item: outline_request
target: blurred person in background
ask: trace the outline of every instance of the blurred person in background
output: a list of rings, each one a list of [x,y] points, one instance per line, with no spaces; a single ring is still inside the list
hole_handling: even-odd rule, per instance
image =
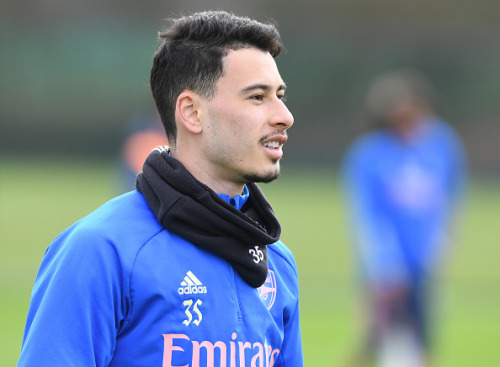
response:
[[[277,27],[221,11],[197,13],[174,20],[170,28],[159,34],[161,43],[154,57],[150,80],[152,92],[170,144],[152,150],[136,180],[137,189],[113,199],[73,225],[56,238],[44,255],[33,289],[18,366],[117,366],[121,367],[172,366],[303,366],[297,268],[292,253],[280,240],[281,228],[272,208],[256,182],[270,182],[278,178],[287,132],[295,120],[284,103],[285,87],[275,61],[283,48]]]
[[[369,88],[366,100],[367,115],[372,124],[372,130],[357,138],[348,149],[344,158],[342,171],[357,259],[359,266],[363,292],[363,306],[368,316],[366,338],[352,365],[358,366],[405,367],[422,367],[431,365],[433,324],[431,316],[433,285],[441,259],[446,249],[464,187],[466,172],[465,153],[460,139],[450,125],[436,114],[436,96],[429,80],[416,70],[404,69],[392,71],[378,77]]]
[[[124,139],[121,148],[117,166],[118,173],[117,178],[117,186],[120,192],[126,192],[134,189],[137,174],[142,170],[142,167],[147,157],[154,148],[163,145],[168,145],[168,140],[160,118],[156,109],[145,110],[147,111],[139,110],[132,118]]]

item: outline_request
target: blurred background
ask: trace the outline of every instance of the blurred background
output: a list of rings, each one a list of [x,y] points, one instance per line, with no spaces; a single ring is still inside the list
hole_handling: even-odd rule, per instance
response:
[[[320,0],[298,1],[150,0],[146,1],[0,0],[0,281],[1,301],[0,365],[14,365],[19,352],[31,288],[45,248],[61,230],[126,188],[119,187],[116,171],[122,144],[135,116],[153,108],[148,82],[157,33],[165,24],[164,18],[201,10],[222,9],[263,20],[274,20],[278,25],[287,51],[276,60],[289,89],[287,103],[296,120],[286,147],[283,177],[275,184],[264,187],[284,226],[283,239],[295,253],[301,276],[303,330],[306,366],[340,366],[356,336],[354,273],[343,221],[342,197],[338,189],[337,169],[347,145],[366,127],[362,108],[367,86],[379,73],[402,66],[420,69],[432,80],[439,96],[439,112],[461,135],[469,158],[471,186],[458,240],[444,278],[439,366],[500,366],[500,277],[498,273],[500,233],[500,3],[490,0],[464,1]]]
[[[500,133],[498,118],[500,114],[500,5],[492,0],[464,1],[337,1],[225,1],[221,0],[191,1],[166,0],[162,1],[59,1],[1,0],[0,5],[0,114],[1,122],[0,149],[3,154],[20,152],[110,156],[119,147],[125,122],[140,108],[151,104],[148,80],[152,55],[157,46],[156,35],[168,16],[204,9],[226,9],[263,20],[273,19],[278,23],[287,51],[279,60],[280,71],[290,88],[288,103],[298,123],[293,128],[294,139],[288,143],[287,160],[296,163],[335,166],[349,139],[361,128],[360,107],[368,82],[381,71],[400,66],[418,67],[430,76],[438,88],[443,113],[462,134],[468,149],[473,169],[482,173],[500,173],[500,160],[496,156]]]

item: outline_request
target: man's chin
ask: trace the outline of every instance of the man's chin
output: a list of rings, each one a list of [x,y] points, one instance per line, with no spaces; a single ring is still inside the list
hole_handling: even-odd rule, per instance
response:
[[[273,181],[280,177],[280,168],[278,164],[274,169],[268,172],[264,173],[251,173],[246,175],[245,178],[246,182],[268,183]]]

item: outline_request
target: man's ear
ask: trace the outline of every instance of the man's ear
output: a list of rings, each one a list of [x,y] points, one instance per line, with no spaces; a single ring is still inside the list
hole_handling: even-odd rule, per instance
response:
[[[179,123],[192,133],[200,133],[202,130],[202,126],[201,121],[199,117],[199,96],[195,93],[191,91],[187,90],[179,95],[177,99],[176,108],[177,115],[179,119]]]

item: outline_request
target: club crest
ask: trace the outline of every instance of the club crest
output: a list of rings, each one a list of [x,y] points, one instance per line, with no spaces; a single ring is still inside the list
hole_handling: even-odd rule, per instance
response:
[[[264,284],[260,287],[258,289],[259,294],[262,300],[269,310],[271,309],[276,299],[277,287],[275,274],[273,270],[268,270],[268,274]]]

